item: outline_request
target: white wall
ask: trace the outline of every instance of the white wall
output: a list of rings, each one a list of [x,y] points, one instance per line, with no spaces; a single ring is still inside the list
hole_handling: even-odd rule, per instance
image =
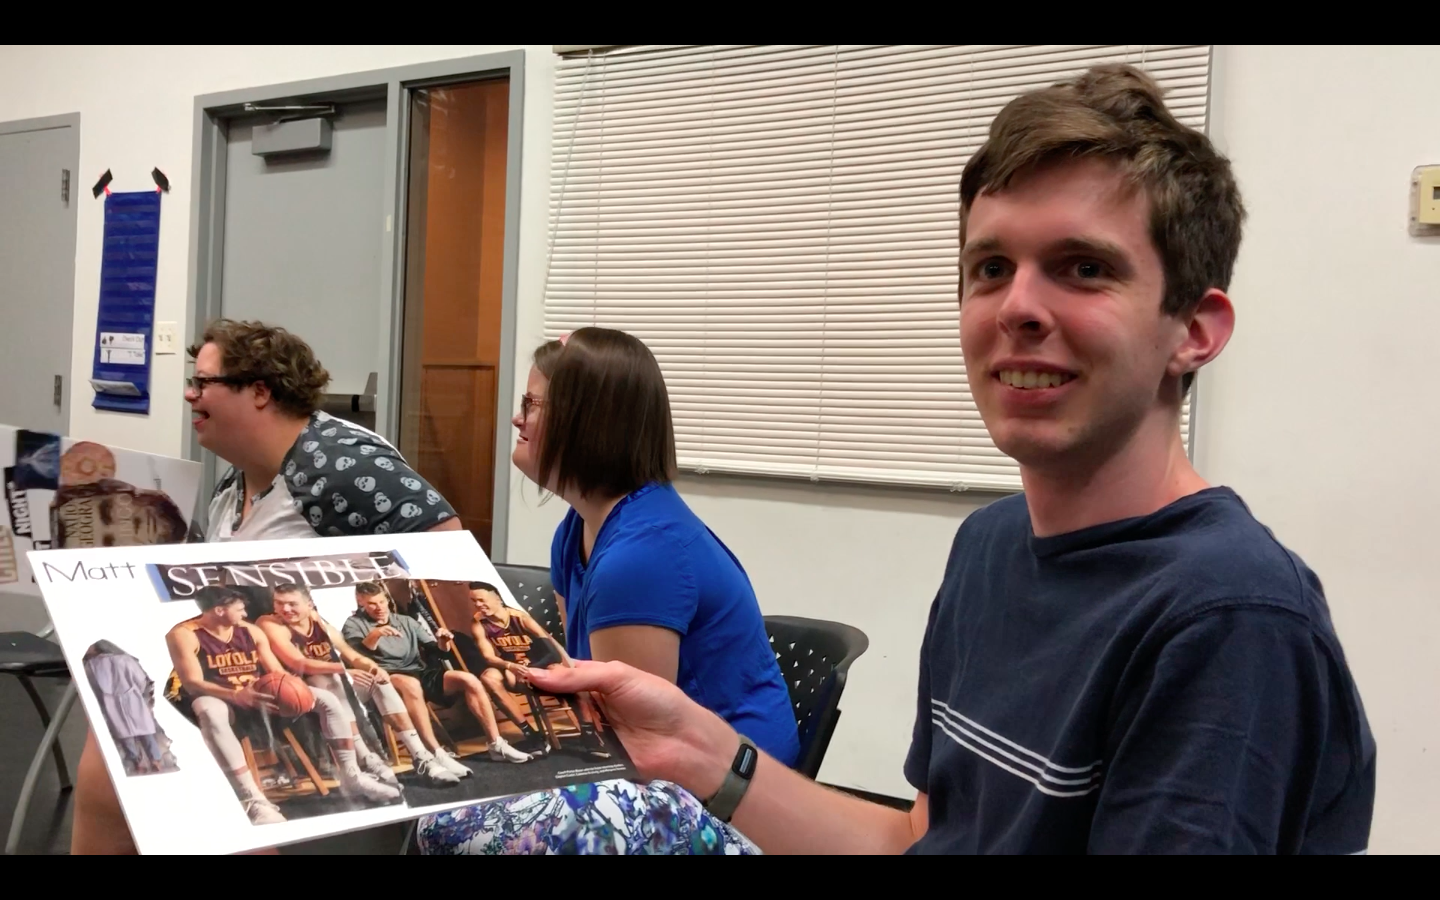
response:
[[[1218,48],[1211,129],[1235,162],[1251,215],[1233,291],[1240,314],[1237,337],[1203,379],[1196,457],[1208,478],[1237,487],[1264,521],[1321,575],[1380,745],[1380,784],[1372,846],[1375,852],[1440,852],[1440,768],[1427,766],[1429,745],[1440,746],[1434,700],[1440,679],[1440,599],[1423,566],[1440,492],[1428,466],[1440,433],[1429,399],[1428,348],[1440,325],[1434,285],[1440,280],[1440,241],[1417,241],[1404,232],[1408,174],[1415,165],[1440,162],[1440,123],[1420,89],[1440,70],[1440,48]],[[900,771],[910,732],[919,640],[955,527],[984,498],[737,480],[686,478],[680,487],[695,508],[743,559],[767,610],[848,620],[870,634],[871,650],[856,666],[823,779],[908,796]],[[82,115],[81,188],[111,167],[119,190],[147,188],[149,168],[159,165],[175,185],[163,213],[158,311],[161,319],[184,319],[193,97],[198,94],[503,49],[491,47],[155,47],[140,63],[112,48],[3,48],[0,56],[0,121],[80,111]],[[528,54],[517,373],[523,384],[525,349],[540,338],[550,111],[548,46]],[[160,391],[150,420],[96,414],[80,390],[72,397],[75,434],[161,452],[181,450],[180,357],[161,357],[155,371]],[[83,384],[93,339],[101,224],[99,204],[81,200],[76,268],[75,384]],[[535,492],[512,482],[511,560],[544,564],[561,503],[537,506]]]
[[[184,354],[153,358],[151,415],[144,417],[95,411],[89,384],[98,300],[104,204],[90,198],[89,188],[107,168],[114,174],[111,191],[153,190],[150,169],[159,167],[173,185],[162,206],[156,301],[156,320],[180,322],[182,338],[188,338],[187,295],[194,103],[197,95],[514,49],[515,45],[367,46],[158,46],[146,48],[98,46],[3,46],[0,55],[0,121],[80,112],[80,168],[73,181],[78,207],[71,384],[71,434],[151,452],[182,454],[187,418],[183,401]],[[543,306],[538,296],[543,272],[553,60],[549,45],[527,48],[524,151],[521,222],[520,334],[539,333]]]
[[[1379,745],[1379,785],[1372,845],[1377,852],[1440,853],[1440,769],[1427,750],[1440,751],[1440,594],[1432,565],[1440,496],[1435,447],[1440,440],[1434,395],[1434,341],[1440,327],[1440,239],[1415,240],[1406,231],[1410,171],[1419,164],[1440,164],[1440,123],[1430,91],[1440,70],[1440,47],[1226,47],[1217,52],[1214,132],[1236,167],[1251,215],[1232,292],[1239,312],[1235,338],[1205,380],[1196,451],[1205,475],[1239,489],[1258,516],[1320,575]]]

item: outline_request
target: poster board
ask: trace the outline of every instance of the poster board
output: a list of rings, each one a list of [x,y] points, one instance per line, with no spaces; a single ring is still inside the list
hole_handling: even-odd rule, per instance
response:
[[[528,760],[497,758],[465,685],[484,676],[474,633],[530,665],[565,664],[545,638],[527,626],[514,599],[471,534],[455,532],[31,552],[30,559],[65,655],[76,681],[137,846],[142,853],[236,853],[377,826],[499,797],[636,775],[629,757],[587,698],[525,694],[520,684],[506,691],[541,736],[526,749],[498,694],[490,695],[501,739]],[[407,714],[431,718],[437,746],[453,750],[468,776],[443,785],[423,778],[417,759],[397,738],[396,718],[382,713],[385,701],[342,656],[343,647],[319,647],[333,637],[358,653],[381,621],[402,634],[378,637],[374,654],[390,661],[405,655],[404,637],[413,635],[421,651],[419,672],[388,674],[389,681],[415,676],[427,699],[417,707],[410,697]],[[395,792],[346,790],[342,751],[346,732],[390,765]],[[271,712],[245,706],[237,699],[277,666],[308,686],[310,707],[293,681],[271,678],[275,698],[284,694],[290,707]],[[289,639],[297,658],[347,666],[339,681],[286,659],[275,646]],[[431,701],[437,667],[442,681],[462,684],[451,705]],[[349,709],[354,725],[335,726],[334,710]],[[270,808],[257,816],[256,788]],[[447,654],[442,647],[449,632],[456,635]]]
[[[26,554],[33,549],[184,542],[195,509],[201,478],[200,463],[118,448],[0,424],[0,465],[4,495],[0,508],[0,591],[37,596],[41,593],[32,576]]]

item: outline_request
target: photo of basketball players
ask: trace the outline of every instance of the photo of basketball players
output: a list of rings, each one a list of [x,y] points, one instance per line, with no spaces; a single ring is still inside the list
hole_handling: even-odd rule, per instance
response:
[[[582,778],[622,777],[634,767],[588,698],[545,694],[527,683],[525,669],[572,665],[564,649],[533,616],[507,599],[507,589],[487,581],[415,578],[396,551],[373,549],[261,560],[151,564],[147,568],[165,614],[169,674],[151,673],[164,684],[164,696],[192,727],[182,745],[199,736],[252,825],[269,825],[345,811],[402,805],[415,808],[456,804],[547,789]],[[128,728],[111,726],[123,754],[142,772],[150,757],[143,724]],[[134,737],[140,751],[121,742]],[[199,764],[182,759],[190,772]]]
[[[531,687],[516,673],[520,666],[570,665],[563,648],[524,610],[506,603],[501,590],[488,582],[390,578],[353,585],[355,612],[346,621],[341,633],[352,649],[386,669],[405,702],[425,741],[436,753],[445,752],[471,772],[457,791],[441,792],[424,785],[407,786],[406,800],[412,805],[505,795],[563,782],[565,773],[581,769],[626,769],[628,760],[587,699],[546,694]],[[316,594],[339,594],[339,589]]]
[[[174,668],[165,695],[181,714],[199,729],[205,744],[225,773],[250,822],[259,826],[293,818],[403,803],[402,792],[393,776],[376,775],[375,769],[388,770],[358,738],[350,705],[329,689],[286,671],[265,628],[247,621],[253,590],[214,584],[198,590],[195,601],[199,614],[174,626],[165,637]]]
[[[320,616],[309,588],[302,584],[282,584],[272,588],[272,611],[257,620],[282,664],[313,686],[347,699],[353,736],[363,769],[390,784],[397,784],[396,770],[411,769],[421,782],[438,787],[454,785],[471,772],[436,742],[427,716],[422,711],[419,720],[424,730],[424,739],[411,718],[410,709],[399,690],[419,696],[405,675],[390,675],[381,665],[353,649],[333,626]],[[362,736],[360,722],[368,722],[370,707],[380,716],[385,731],[409,757],[403,764],[398,750],[390,763],[373,751]]]
[[[179,771],[179,766],[170,748],[171,741],[154,718],[154,684],[137,659],[109,641],[102,640],[90,645],[83,657],[86,676],[100,704],[107,728],[123,760],[125,773],[130,776],[154,774]]]
[[[517,672],[527,668],[552,668],[572,665],[564,647],[524,610],[506,605],[497,587],[485,582],[469,582],[468,591],[474,610],[471,625],[471,635],[486,666],[481,679],[501,700],[512,719],[523,723],[525,715],[516,697],[531,698],[533,690],[517,678]],[[610,755],[596,727],[600,719],[588,697],[576,699],[581,753],[592,759],[609,759]],[[545,755],[559,746],[558,738],[547,733],[547,741],[540,746]]]

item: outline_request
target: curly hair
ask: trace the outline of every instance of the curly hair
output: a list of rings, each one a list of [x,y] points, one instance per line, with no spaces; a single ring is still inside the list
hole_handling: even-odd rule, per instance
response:
[[[210,323],[199,342],[188,348],[189,357],[196,358],[204,345],[214,343],[221,353],[223,375],[238,384],[264,383],[280,410],[297,417],[307,417],[319,408],[324,389],[330,383],[330,376],[307,343],[284,328],[255,321],[237,321],[223,318]]]

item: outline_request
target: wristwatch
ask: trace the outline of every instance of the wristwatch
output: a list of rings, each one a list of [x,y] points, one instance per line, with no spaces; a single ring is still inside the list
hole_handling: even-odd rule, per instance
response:
[[[722,784],[715,794],[702,803],[712,816],[728,823],[731,819],[749,787],[759,759],[759,750],[751,740],[742,734],[739,737],[739,748]]]

